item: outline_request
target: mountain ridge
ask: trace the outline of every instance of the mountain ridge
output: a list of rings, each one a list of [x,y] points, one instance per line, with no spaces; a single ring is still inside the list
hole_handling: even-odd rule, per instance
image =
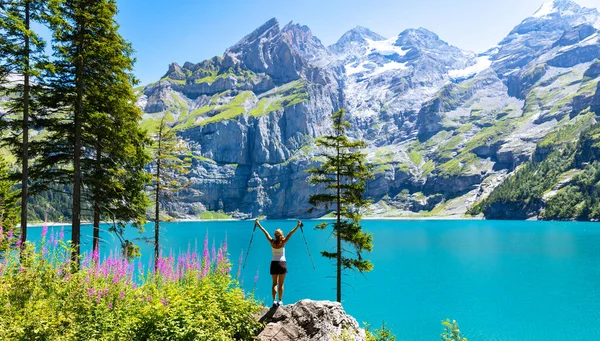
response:
[[[369,183],[367,195],[375,201],[371,215],[462,215],[470,205],[486,196],[521,164],[531,158],[539,141],[582,115],[594,115],[598,77],[596,60],[600,55],[597,26],[600,16],[597,10],[584,8],[570,1],[558,0],[542,7],[515,27],[497,46],[479,54],[457,48],[440,39],[435,33],[422,28],[403,30],[397,37],[386,38],[360,25],[343,34],[337,42],[327,47],[305,26],[291,22],[281,28],[276,18],[271,19],[226,50],[223,55],[198,63],[173,64],[161,80],[142,89],[138,103],[145,113],[145,125],[151,129],[159,116],[167,115],[194,157],[193,184],[169,210],[176,217],[194,216],[204,211],[223,211],[237,217],[264,215],[271,217],[307,216],[307,199],[314,189],[307,185],[305,170],[317,164],[319,151],[313,140],[329,131],[329,114],[341,108],[347,108],[353,127],[349,136],[366,140],[368,158],[375,166],[376,178]]]

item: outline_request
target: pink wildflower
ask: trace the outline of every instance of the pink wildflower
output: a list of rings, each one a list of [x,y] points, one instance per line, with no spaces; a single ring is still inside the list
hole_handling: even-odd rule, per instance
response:
[[[215,241],[213,237],[213,241],[211,249],[211,256],[214,262],[215,259],[216,261],[216,254],[215,245]]]
[[[203,262],[202,277],[206,277],[210,264],[209,252],[208,245],[208,231],[207,229],[206,236],[204,242],[204,247],[202,260]]]
[[[48,231],[48,227],[46,222],[44,222],[42,229],[41,237],[43,241],[44,240],[46,236]]]
[[[238,269],[236,277],[237,278],[239,279],[241,272],[242,265],[243,259],[243,249],[242,251],[241,249],[240,254],[238,261]]]

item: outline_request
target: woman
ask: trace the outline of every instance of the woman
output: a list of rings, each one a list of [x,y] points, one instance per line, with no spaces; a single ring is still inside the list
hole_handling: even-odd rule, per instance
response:
[[[261,225],[257,219],[255,223],[262,231],[271,245],[272,251],[272,259],[270,267],[270,273],[272,276],[272,289],[273,305],[282,305],[282,300],[284,288],[284,282],[287,271],[285,252],[285,245],[289,240],[290,238],[302,224],[299,219],[295,228],[289,232],[285,239],[281,229],[277,229],[274,234],[276,238],[272,238],[266,230]],[[278,292],[279,300],[275,299]]]

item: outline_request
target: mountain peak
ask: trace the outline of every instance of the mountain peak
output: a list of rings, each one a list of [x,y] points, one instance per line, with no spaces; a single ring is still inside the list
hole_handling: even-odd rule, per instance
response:
[[[438,35],[433,32],[421,27],[416,29],[413,28],[404,30],[399,34],[397,39],[395,45],[400,46],[428,47],[440,47],[440,45],[447,45],[447,43],[441,40]]]
[[[571,15],[576,13],[581,10],[581,6],[575,2],[571,0],[553,0],[555,1],[544,2],[540,7],[533,15],[533,17],[544,17],[556,13],[562,15]]]
[[[246,45],[252,42],[261,37],[265,36],[270,37],[279,33],[280,32],[278,19],[272,18],[266,22],[258,28],[248,35],[243,38],[237,43],[229,49],[233,49],[236,47]]]
[[[337,42],[336,45],[340,45],[345,44],[351,42],[364,42],[368,39],[375,41],[385,40],[386,38],[374,32],[367,28],[361,26],[357,26],[343,34]]]

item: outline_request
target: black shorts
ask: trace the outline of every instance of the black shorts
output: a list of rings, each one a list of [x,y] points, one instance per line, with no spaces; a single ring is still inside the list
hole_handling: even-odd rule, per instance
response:
[[[270,267],[270,273],[271,275],[275,275],[286,274],[287,272],[287,268],[286,261],[272,261]]]

